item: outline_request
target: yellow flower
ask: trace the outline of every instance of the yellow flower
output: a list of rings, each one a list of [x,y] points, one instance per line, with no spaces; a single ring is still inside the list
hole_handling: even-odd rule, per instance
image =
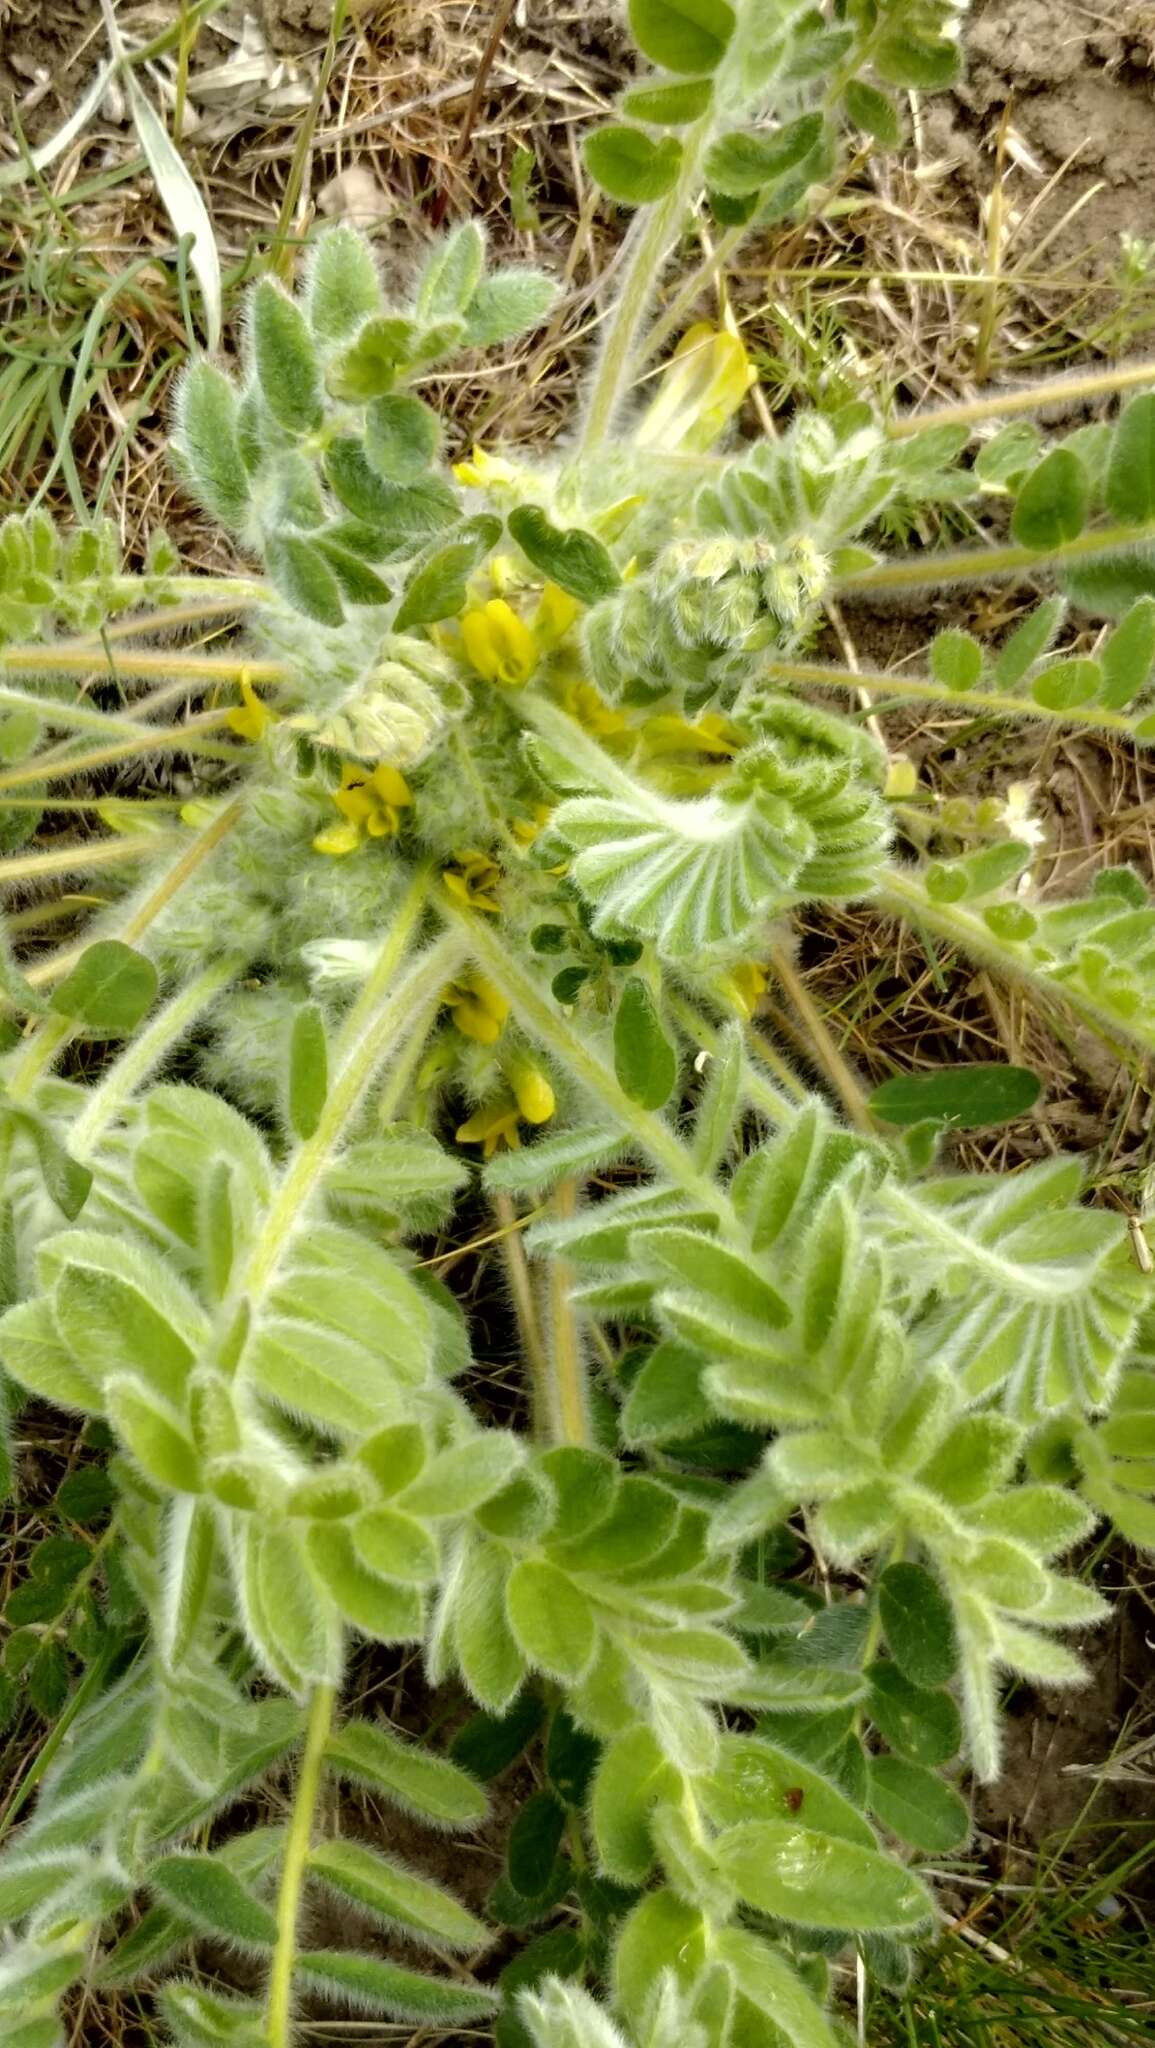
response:
[[[478,608],[466,612],[461,619],[461,632],[466,654],[474,669],[489,682],[518,688],[526,683],[537,662],[538,650],[534,635],[503,598],[495,598]]]
[[[700,322],[685,333],[662,379],[658,392],[633,437],[636,446],[667,454],[702,453],[712,445],[757,378],[739,335]]]
[[[249,679],[247,670],[241,669],[239,685],[243,702],[241,707],[230,710],[226,715],[226,723],[230,730],[242,738],[255,742],[262,738],[269,725],[275,722],[273,715],[257,696]]]
[[[511,483],[518,474],[516,468],[502,458],[490,455],[476,441],[472,447],[472,457],[453,465],[453,474],[459,482],[468,487],[480,488]]]
[[[706,713],[693,724],[676,715],[660,715],[647,720],[642,729],[644,751],[649,757],[688,752],[695,752],[729,759],[739,751],[743,743],[741,736],[728,719],[717,713]]]
[[[563,694],[564,707],[585,732],[601,740],[611,740],[630,730],[628,721],[624,715],[606,702],[594,685],[576,675],[566,684]]]
[[[540,601],[532,622],[532,632],[540,649],[548,649],[557,645],[569,631],[579,615],[581,608],[579,601],[553,582],[547,582],[543,588]]]
[[[527,1064],[520,1069],[511,1069],[511,1076],[520,1071],[520,1079],[514,1079],[515,1100],[501,1097],[481,1107],[456,1130],[456,1140],[461,1143],[481,1143],[486,1160],[502,1145],[516,1150],[521,1145],[519,1122],[542,1123],[554,1113],[554,1096],[548,1080]]]
[[[534,1125],[543,1123],[553,1116],[556,1105],[554,1091],[546,1076],[528,1059],[518,1058],[504,1063],[505,1076],[513,1090],[519,1113],[523,1120]]]
[[[489,1159],[501,1145],[514,1149],[520,1148],[519,1113],[517,1105],[503,1099],[482,1107],[456,1129],[455,1137],[459,1143],[482,1143],[484,1159]]]
[[[548,805],[537,803],[534,807],[534,816],[532,820],[516,817],[509,819],[509,829],[511,835],[518,845],[528,848],[535,840],[548,822],[552,812]]]
[[[768,986],[768,977],[765,969],[758,963],[752,961],[739,963],[723,979],[722,987],[746,1019],[753,1017],[756,1004]]]
[[[442,993],[442,1001],[451,1011],[454,1024],[463,1035],[483,1044],[493,1044],[498,1037],[509,1013],[510,1005],[499,989],[480,973],[471,972],[448,983]]]
[[[399,811],[412,806],[413,798],[408,785],[398,770],[387,763],[381,763],[371,771],[349,762],[342,764],[340,785],[331,798],[341,815],[341,822],[319,832],[312,842],[315,850],[337,857],[353,852],[365,837],[378,838],[395,836],[400,828]]]
[[[456,855],[453,866],[443,870],[442,878],[449,893],[465,907],[497,915],[500,907],[494,891],[502,876],[501,868],[487,853],[472,849]]]

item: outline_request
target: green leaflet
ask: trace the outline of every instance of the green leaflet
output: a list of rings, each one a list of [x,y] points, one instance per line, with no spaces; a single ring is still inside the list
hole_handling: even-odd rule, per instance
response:
[[[343,1777],[382,1792],[403,1808],[432,1823],[446,1828],[472,1827],[484,1818],[488,1805],[484,1790],[466,1771],[448,1759],[433,1754],[416,1743],[400,1740],[383,1724],[354,1720],[345,1722],[329,1740],[326,1754],[330,1767]]]
[[[254,369],[263,401],[279,426],[288,434],[301,437],[318,426],[323,415],[318,361],[305,316],[271,279],[265,278],[255,287],[250,303],[250,339]]]
[[[942,1684],[953,1675],[957,1659],[950,1606],[936,1582],[924,1568],[913,1564],[897,1563],[887,1567],[880,1579],[878,1591],[879,1615],[888,1645],[902,1674],[916,1686]]]
[[[913,1931],[927,1923],[933,1911],[931,1895],[916,1876],[882,1854],[788,1821],[753,1821],[725,1830],[714,1844],[720,1868],[746,1902],[758,1910],[817,1927]]]
[[[621,124],[610,124],[586,137],[582,148],[586,166],[598,185],[612,197],[630,206],[647,204],[661,198],[676,185],[682,165],[682,146],[673,136],[665,135],[657,142],[641,129]]]
[[[880,1756],[869,1760],[869,1798],[872,1809],[885,1828],[918,1849],[934,1854],[946,1854],[964,1845],[970,1832],[970,1814],[964,1800],[931,1770],[908,1759],[892,1756]]]
[[[298,1957],[298,1968],[306,1982],[354,2001],[358,2006],[399,2020],[459,2026],[489,2016],[498,2003],[496,1994],[482,1986],[469,1987],[449,1978],[435,1978],[349,1951],[303,1951]]]
[[[247,1948],[265,1949],[276,1940],[276,1923],[273,1914],[261,1904],[225,1865],[210,1855],[186,1853],[162,1857],[149,1872],[151,1886],[186,1919],[203,1932]]]
[[[630,0],[629,14],[630,28],[639,47],[650,60],[678,73],[712,72],[725,54],[736,25],[736,17],[726,0]]]
[[[527,1673],[525,1652],[513,1630],[507,1610],[507,1592],[510,1572],[509,1559],[495,1544],[467,1542],[461,1553],[447,1620],[460,1672],[473,1698],[493,1716],[503,1716],[511,1707]]]
[[[150,959],[117,940],[101,940],[86,948],[76,966],[53,991],[51,1008],[83,1027],[91,1036],[112,1038],[130,1034],[152,1005],[158,989],[158,975]]]
[[[289,1118],[296,1135],[304,1140],[310,1138],[317,1128],[328,1090],[328,1057],[324,1021],[317,1005],[309,1004],[301,1007],[294,1019],[290,1045],[289,1084]]]
[[[706,1811],[717,1825],[727,1827],[751,1819],[785,1819],[795,1815],[806,1826],[870,1849],[876,1847],[874,1833],[853,1805],[829,1781],[785,1751],[757,1736],[728,1735],[723,1738],[717,1767],[703,1785],[702,1796]]]
[[[354,334],[362,321],[377,313],[381,304],[381,290],[371,249],[365,239],[351,227],[340,225],[327,227],[313,240],[309,253],[306,289],[306,313],[314,335],[326,344],[339,343]]]
[[[380,1424],[400,1417],[400,1391],[386,1367],[365,1347],[320,1324],[286,1316],[269,1319],[250,1342],[245,1354],[244,1370],[254,1387],[281,1407],[351,1438],[367,1433]]]
[[[638,1727],[607,1746],[594,1775],[591,1796],[591,1823],[601,1865],[616,1882],[629,1885],[643,1884],[652,1869],[655,1853],[649,1820],[659,1802],[678,1798],[681,1780],[648,1727]]]
[[[663,1031],[659,1014],[649,989],[639,977],[630,977],[623,990],[614,1023],[614,1059],[616,1076],[627,1096],[648,1111],[659,1108],[668,1100],[676,1084],[678,1067],[676,1052]]]
[[[309,1867],[332,1888],[387,1921],[432,1944],[457,1949],[475,1949],[485,1945],[489,1933],[486,1927],[445,1891],[368,1846],[348,1839],[319,1844],[309,1854]]]
[[[522,1559],[515,1566],[509,1580],[506,1597],[509,1622],[515,1639],[528,1660],[552,1677],[571,1680],[580,1678],[590,1665],[596,1646],[596,1626],[590,1603],[571,1577],[547,1560]]]
[[[605,546],[592,534],[581,529],[561,530],[552,523],[540,507],[529,505],[516,508],[508,517],[509,531],[533,565],[546,577],[585,604],[593,604],[618,588],[621,579]]]
[[[419,1587],[385,1580],[360,1562],[348,1531],[338,1523],[314,1522],[307,1532],[306,1545],[309,1561],[321,1585],[346,1621],[371,1638],[389,1643],[420,1640],[424,1625],[424,1607]]]

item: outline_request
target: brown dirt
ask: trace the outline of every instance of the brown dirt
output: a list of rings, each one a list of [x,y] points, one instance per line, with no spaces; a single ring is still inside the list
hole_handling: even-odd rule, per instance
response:
[[[1092,1675],[1083,1689],[1038,1691],[1022,1686],[1011,1696],[1006,1713],[1004,1771],[998,1783],[982,1790],[976,1802],[976,1820],[997,1877],[1010,1884],[1028,1878],[1039,1854],[1065,1859],[1068,1835],[1079,1834],[1078,1855],[1097,1864],[1120,1824],[1155,1823],[1155,1762],[1138,1758],[1124,1770],[1113,1760],[1148,1732],[1155,1699],[1155,1666],[1152,1661],[1150,1588],[1135,1576],[1114,1588],[1115,1610],[1103,1630],[1085,1633],[1076,1645]],[[1151,1898],[1151,1872],[1140,1881],[1141,1896]]]
[[[1084,6],[1077,0],[989,0],[969,31],[970,63],[962,100],[986,125],[997,119],[1012,93],[1012,120],[1049,173],[1072,163],[1038,218],[1044,232],[1079,201],[1080,209],[1050,246],[1051,261],[1073,261],[1101,276],[1113,271],[1122,232],[1143,234],[1155,213],[1155,9],[1148,5]]]

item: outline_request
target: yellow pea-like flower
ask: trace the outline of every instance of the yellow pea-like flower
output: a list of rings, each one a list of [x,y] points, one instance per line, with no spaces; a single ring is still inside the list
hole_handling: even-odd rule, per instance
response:
[[[658,392],[634,434],[635,445],[667,454],[703,453],[711,447],[757,377],[738,334],[716,329],[708,323],[698,323],[685,333],[659,385]]]
[[[472,848],[456,855],[453,864],[442,871],[442,879],[447,890],[463,907],[495,915],[499,914],[500,907],[495,890],[502,877],[501,867],[490,855]]]
[[[505,1064],[505,1073],[514,1093],[520,1115],[526,1122],[537,1125],[546,1122],[555,1113],[556,1101],[553,1089],[545,1074],[528,1059],[518,1058]]]
[[[486,681],[519,688],[527,682],[537,662],[538,648],[534,635],[504,598],[493,598],[483,606],[467,611],[461,619],[461,635],[466,654],[472,666]]]
[[[520,1147],[519,1112],[517,1105],[503,1100],[483,1106],[457,1128],[455,1135],[459,1143],[478,1143],[482,1145],[484,1158],[489,1159],[500,1146],[516,1149]]]
[[[340,786],[332,794],[331,800],[341,814],[342,822],[324,829],[314,837],[313,846],[316,851],[339,857],[354,851],[364,837],[379,838],[396,836],[400,828],[400,812],[413,805],[413,795],[400,771],[388,763],[379,763],[372,771],[347,761],[342,765]]]
[[[768,976],[766,970],[757,962],[749,961],[740,963],[731,969],[723,981],[723,988],[743,1016],[748,1020],[752,1017],[758,1000],[768,987]]]
[[[456,1027],[463,1035],[481,1044],[492,1044],[496,1041],[509,1014],[510,1004],[498,988],[482,974],[473,971],[448,983],[441,999],[450,1010]]]
[[[269,726],[275,722],[273,714],[256,694],[246,670],[242,670],[239,677],[242,705],[229,711],[226,715],[226,723],[230,730],[240,737],[255,742],[261,738]]]

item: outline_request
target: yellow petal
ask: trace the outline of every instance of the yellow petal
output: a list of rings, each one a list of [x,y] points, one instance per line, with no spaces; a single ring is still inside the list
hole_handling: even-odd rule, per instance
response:
[[[732,969],[725,984],[731,997],[744,1016],[748,1018],[752,1016],[757,1002],[768,986],[768,977],[764,968],[757,962],[742,962]]]
[[[399,808],[410,807],[413,803],[412,792],[400,771],[388,763],[379,763],[373,770],[370,780],[375,791],[389,805]]]
[[[908,798],[915,794],[918,783],[918,772],[916,764],[905,754],[896,754],[889,759],[884,793],[887,798],[894,800]]]
[[[358,786],[347,786],[332,793],[332,801],[345,819],[359,826],[367,823],[375,813],[374,800],[363,784]]]
[[[484,608],[465,612],[460,621],[462,639],[467,657],[474,669],[487,681],[494,682],[498,679],[499,656]]]
[[[507,602],[499,598],[490,601],[485,610],[499,653],[499,678],[508,684],[520,685],[528,679],[536,663],[537,649],[533,634]]]
[[[453,1019],[456,1026],[463,1035],[481,1044],[493,1044],[500,1035],[501,1022],[479,1003],[471,999],[466,999],[453,1007]]]
[[[504,1022],[510,1012],[510,1002],[498,987],[481,974],[474,974],[470,979],[469,985],[472,992],[488,1011],[500,1022]]]
[[[636,445],[669,453],[702,453],[709,448],[757,378],[738,334],[715,330],[707,323],[697,323],[683,337],[660,384],[658,392],[635,434]]]
[[[555,583],[547,582],[544,586],[539,604],[533,620],[533,634],[542,648],[552,648],[569,632],[581,610],[579,601]]]
[[[528,1061],[518,1061],[510,1064],[507,1075],[514,1092],[520,1114],[528,1122],[536,1125],[546,1122],[554,1113],[556,1103],[553,1089],[545,1075]]]
[[[260,739],[267,728],[273,721],[273,716],[257,696],[246,672],[242,671],[239,682],[244,707],[235,709],[227,713],[226,722],[230,730],[242,737],[255,742]]]
[[[312,843],[315,851],[336,857],[342,856],[355,851],[360,842],[361,834],[356,824],[351,821],[345,821],[326,828],[315,836]]]

